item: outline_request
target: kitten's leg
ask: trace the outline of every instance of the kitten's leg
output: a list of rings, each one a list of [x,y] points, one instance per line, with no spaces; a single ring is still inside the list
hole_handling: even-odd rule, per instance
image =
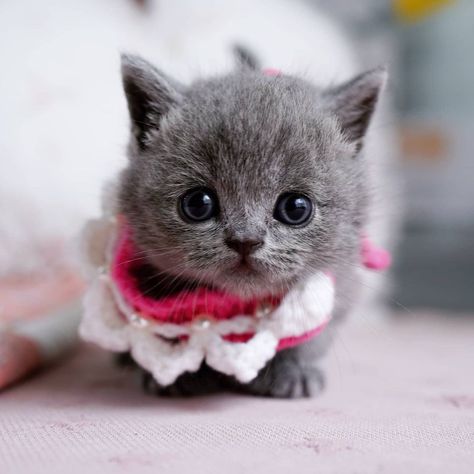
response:
[[[298,398],[315,396],[323,390],[325,382],[324,374],[317,365],[319,359],[325,352],[329,344],[330,335],[323,333],[314,340],[297,347],[280,351],[275,356],[260,372],[258,376],[248,384],[236,384],[234,388],[238,391],[255,395],[280,398]]]
[[[182,397],[211,394],[229,389],[234,391],[261,396],[280,398],[298,398],[315,396],[323,390],[325,381],[324,375],[317,365],[320,358],[326,351],[330,343],[330,328],[328,328],[314,340],[297,347],[278,352],[260,372],[258,376],[248,384],[240,384],[234,379],[218,372],[203,363],[198,371],[181,375],[173,384],[166,386],[159,385],[150,373],[142,369],[142,387],[148,393],[160,396],[173,396]],[[126,367],[134,364],[130,357],[122,356],[120,362]]]
[[[172,396],[181,397],[210,394],[222,391],[228,386],[228,377],[214,370],[203,363],[198,371],[192,373],[187,372],[182,375],[172,384],[167,386],[163,386],[158,383],[149,372],[143,369],[136,363],[128,352],[119,354],[115,358],[115,362],[119,367],[129,369],[138,369],[140,372],[143,390],[148,393],[159,396]]]
[[[187,372],[178,377],[173,384],[165,386],[160,385],[149,372],[143,371],[142,385],[145,391],[154,395],[176,397],[186,397],[211,394],[222,391],[225,387],[227,377],[211,368],[203,363],[198,371],[194,372]]]
[[[130,352],[121,352],[123,353],[114,354],[114,361],[117,366],[121,368],[136,368],[139,366],[138,365],[134,360],[131,355]]]

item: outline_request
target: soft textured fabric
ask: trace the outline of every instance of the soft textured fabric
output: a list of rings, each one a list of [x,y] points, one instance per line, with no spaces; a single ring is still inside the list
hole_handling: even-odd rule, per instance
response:
[[[84,286],[76,270],[56,267],[52,261],[52,268],[46,268],[41,272],[27,276],[16,275],[6,278],[0,278],[0,390],[26,376],[40,366],[50,363],[61,357],[75,346],[78,321],[78,309],[73,303],[80,295]]]
[[[4,387],[20,379],[41,365],[41,357],[39,345],[33,340],[12,332],[4,332],[0,331],[0,390]]]
[[[321,397],[308,400],[277,400],[228,395],[182,400],[159,399],[143,394],[133,374],[112,366],[110,355],[86,345],[77,357],[3,394],[0,398],[0,472],[4,474],[59,473],[63,474],[170,473],[240,474],[244,472],[282,474],[291,473],[394,473],[471,473],[474,462],[474,319],[455,316],[448,318],[416,313],[399,315],[384,323],[361,318],[358,324],[342,328],[327,361],[328,387]]]

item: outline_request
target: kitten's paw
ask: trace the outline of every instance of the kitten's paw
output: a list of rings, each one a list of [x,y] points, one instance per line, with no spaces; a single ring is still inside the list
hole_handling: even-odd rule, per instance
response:
[[[222,386],[219,374],[206,366],[202,366],[197,372],[191,373],[185,373],[176,379],[174,383],[166,386],[160,385],[153,377],[150,373],[146,372],[143,373],[142,385],[145,392],[156,396],[173,397],[187,397],[203,395],[215,393],[221,390]]]
[[[316,396],[323,390],[325,383],[324,375],[318,368],[309,366],[302,366],[294,363],[288,364],[271,365],[262,371],[257,378],[248,384],[242,386],[244,391],[255,395],[279,398],[304,398]]]

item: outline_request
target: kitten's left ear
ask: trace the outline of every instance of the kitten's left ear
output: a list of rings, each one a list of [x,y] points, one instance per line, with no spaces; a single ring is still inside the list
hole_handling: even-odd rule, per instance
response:
[[[261,68],[260,63],[253,51],[244,46],[240,44],[235,44],[233,47],[233,51],[236,61],[238,69],[241,69],[255,71]]]
[[[385,68],[381,67],[362,74],[356,77],[352,80],[342,85],[325,92],[324,97],[327,101],[327,106],[329,110],[335,114],[348,141],[355,143],[357,152],[361,149],[363,139],[368,127],[380,94],[387,80],[387,72]]]
[[[182,95],[181,90],[183,88],[142,58],[134,55],[122,54],[121,59],[122,78],[132,124],[132,133],[138,145],[142,150],[146,148],[150,131],[159,129],[161,119],[174,106],[181,102]]]

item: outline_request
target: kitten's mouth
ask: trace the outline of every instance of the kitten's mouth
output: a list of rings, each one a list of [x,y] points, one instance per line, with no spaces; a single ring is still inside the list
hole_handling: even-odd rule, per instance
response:
[[[240,261],[235,264],[234,269],[237,271],[245,273],[253,274],[258,273],[258,271],[256,267],[255,262],[245,257],[242,257]]]
[[[210,292],[221,292],[222,288],[201,280],[196,280],[181,276],[177,276],[168,273],[145,261],[135,265],[131,270],[131,274],[136,282],[140,292],[148,297],[158,300],[169,297],[175,297],[183,293]],[[255,264],[247,260],[243,259],[231,267],[225,276],[224,281],[228,284],[237,278],[240,284],[238,285],[241,289],[243,278],[248,284],[249,288],[255,291],[256,287],[250,283],[256,278],[261,277],[261,275]],[[236,289],[236,297],[239,292]],[[246,294],[249,297],[255,295]]]

